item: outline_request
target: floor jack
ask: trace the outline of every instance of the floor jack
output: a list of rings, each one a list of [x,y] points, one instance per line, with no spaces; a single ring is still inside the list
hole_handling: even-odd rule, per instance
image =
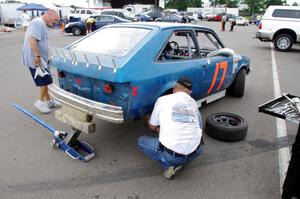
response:
[[[20,106],[16,104],[13,105],[17,108],[17,109],[25,114],[30,117],[48,130],[53,134],[54,134],[53,139],[51,142],[51,144],[54,148],[58,148],[62,150],[69,155],[72,159],[77,159],[83,162],[86,162],[90,160],[95,157],[95,152],[94,148],[87,143],[83,141],[80,141],[76,138],[78,138],[81,132],[81,131],[75,129],[73,130],[75,131],[71,132],[58,131],[38,118],[28,111]]]

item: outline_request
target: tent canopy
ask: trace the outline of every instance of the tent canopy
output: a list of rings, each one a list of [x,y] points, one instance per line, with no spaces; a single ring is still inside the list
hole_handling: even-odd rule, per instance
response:
[[[40,4],[30,3],[28,4],[27,4],[16,9],[20,11],[25,10],[33,10],[31,11],[35,10],[40,11],[45,11],[49,9],[44,6]]]

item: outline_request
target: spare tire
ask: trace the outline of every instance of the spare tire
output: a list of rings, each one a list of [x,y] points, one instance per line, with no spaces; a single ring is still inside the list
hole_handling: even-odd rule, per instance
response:
[[[222,112],[224,113],[215,113],[208,116],[206,120],[205,132],[211,137],[221,141],[230,142],[235,142],[243,140],[246,137],[248,126],[247,122],[240,116],[236,115],[237,114],[228,113]]]

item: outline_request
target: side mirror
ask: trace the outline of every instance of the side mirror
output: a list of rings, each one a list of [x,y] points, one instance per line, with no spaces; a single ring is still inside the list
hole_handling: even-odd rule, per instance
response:
[[[218,49],[207,54],[207,57],[210,57],[222,55],[224,56],[231,57],[235,55],[235,53],[232,49],[228,48],[220,48],[222,49]]]

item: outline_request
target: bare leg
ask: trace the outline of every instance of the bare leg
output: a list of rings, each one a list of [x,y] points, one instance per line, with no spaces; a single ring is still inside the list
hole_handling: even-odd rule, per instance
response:
[[[40,90],[39,100],[44,101],[49,101],[51,99],[48,93],[48,87],[46,86],[42,86],[41,85]]]

